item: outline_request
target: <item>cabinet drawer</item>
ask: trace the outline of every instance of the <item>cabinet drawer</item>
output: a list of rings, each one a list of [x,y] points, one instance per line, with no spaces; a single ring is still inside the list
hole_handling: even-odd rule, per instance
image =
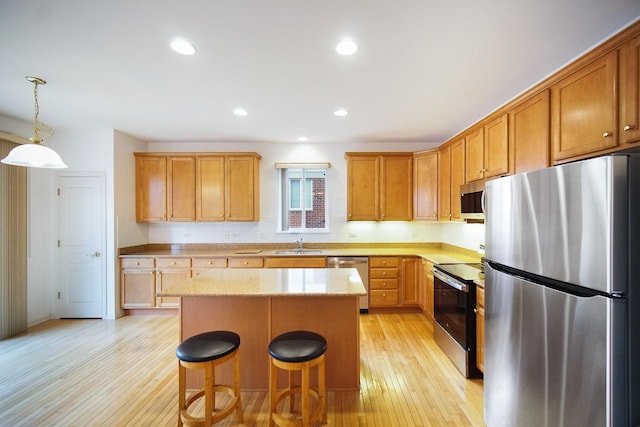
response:
[[[229,268],[262,268],[264,264],[263,258],[229,258],[228,263]]]
[[[398,290],[371,290],[370,293],[370,306],[393,306],[398,305]]]
[[[270,257],[265,259],[265,268],[326,268],[326,259],[323,257]]]
[[[476,306],[479,308],[484,308],[484,304],[485,294],[484,289],[477,287],[476,290],[476,297],[477,301],[476,302]]]
[[[192,268],[227,268],[227,257],[223,258],[192,258]]]
[[[398,289],[398,279],[371,279],[369,285],[370,285],[370,289],[374,290],[374,289],[378,290],[391,289]]]
[[[121,269],[138,268],[155,268],[155,259],[153,258],[143,257],[145,258],[121,258]]]
[[[191,258],[176,257],[174,258],[156,258],[156,268],[191,268]]]
[[[396,268],[376,268],[370,270],[370,278],[375,279],[377,279],[398,278],[398,269]]]
[[[383,268],[388,267],[399,267],[399,257],[370,257],[370,267],[374,268],[381,267]]]

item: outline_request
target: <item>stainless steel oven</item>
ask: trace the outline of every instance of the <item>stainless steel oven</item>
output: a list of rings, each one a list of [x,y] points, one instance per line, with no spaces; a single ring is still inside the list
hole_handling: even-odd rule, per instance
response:
[[[468,378],[479,378],[483,375],[476,366],[476,320],[474,310],[476,306],[476,293],[474,281],[480,272],[480,264],[440,264],[434,266],[434,316],[436,322],[434,326],[434,339],[451,360],[460,372]]]

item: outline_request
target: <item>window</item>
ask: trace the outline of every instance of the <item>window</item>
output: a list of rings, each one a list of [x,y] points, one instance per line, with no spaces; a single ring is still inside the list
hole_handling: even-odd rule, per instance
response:
[[[328,164],[312,165],[275,164],[278,169],[279,201],[279,220],[278,231],[285,232],[306,232],[329,231],[326,180]]]

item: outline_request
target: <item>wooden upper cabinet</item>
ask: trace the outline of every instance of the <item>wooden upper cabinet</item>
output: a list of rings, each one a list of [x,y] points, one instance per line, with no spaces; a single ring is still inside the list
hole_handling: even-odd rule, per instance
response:
[[[508,144],[508,125],[507,114],[495,118],[468,134],[465,139],[466,149],[466,163],[465,176],[466,182],[470,182],[509,173]]]
[[[621,145],[640,142],[640,36],[624,44],[620,50],[620,117],[619,128],[620,136],[619,140]]]
[[[439,202],[438,207],[438,219],[441,221],[447,221],[451,220],[451,145],[446,145],[439,150],[439,181],[438,198]]]
[[[167,208],[169,221],[195,221],[195,201],[196,161],[195,157],[168,157],[167,162],[168,169],[167,180]]]
[[[259,221],[259,157],[256,155],[227,155],[225,165],[225,190],[226,196],[225,201],[226,221]]]
[[[257,221],[259,217],[259,155],[255,153],[136,153],[136,219],[140,222],[169,221]]]
[[[448,143],[439,150],[439,201],[438,218],[440,221],[461,220],[460,191],[460,186],[465,183],[465,139],[462,138],[452,143]]]
[[[136,156],[136,221],[141,222],[167,221],[167,160],[166,156]]]
[[[347,155],[347,220],[352,220],[377,221],[379,218],[380,196],[380,157],[376,155],[362,156],[357,156]]]
[[[414,158],[413,171],[414,175],[413,179],[414,189],[414,220],[427,220],[438,221],[438,179],[439,175],[438,162],[438,151],[430,151],[432,152],[415,153]]]
[[[214,155],[210,156],[197,156],[196,179],[196,221],[225,221],[225,157],[222,155]]]
[[[483,179],[484,175],[484,128],[480,127],[466,136],[466,159],[467,159],[465,171],[465,177],[467,182]]]
[[[508,174],[509,172],[509,159],[508,154],[509,150],[508,137],[508,116],[504,114],[486,123],[484,127],[484,178],[486,178]]]
[[[413,157],[411,153],[346,153],[347,165],[347,220],[352,221],[411,220],[413,216],[413,176],[412,169]]]
[[[412,172],[413,156],[411,154],[400,156],[382,156],[381,161],[381,201],[380,220],[399,220],[410,221],[413,217],[413,176]]]
[[[541,169],[549,166],[550,162],[550,100],[549,91],[545,90],[512,109],[509,113],[509,127],[510,155],[511,170],[516,174]]]
[[[461,221],[461,195],[460,186],[465,183],[465,139],[460,139],[452,144],[451,149],[451,220]]]
[[[553,157],[555,162],[588,156],[617,146],[618,100],[616,89],[617,81],[618,51],[614,51],[587,65],[558,82],[551,87],[551,113]]]

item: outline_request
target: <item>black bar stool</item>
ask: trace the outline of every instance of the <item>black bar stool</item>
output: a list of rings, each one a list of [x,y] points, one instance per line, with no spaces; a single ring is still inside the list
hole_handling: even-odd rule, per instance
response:
[[[176,355],[179,360],[179,409],[178,426],[209,426],[229,416],[235,408],[239,421],[243,423],[243,416],[240,395],[240,381],[239,354],[240,338],[236,333],[228,331],[212,331],[193,336],[185,340],[177,347]],[[205,383],[204,388],[197,391],[187,398],[186,381],[186,369],[205,370]],[[215,367],[233,358],[234,380],[233,387],[226,385],[216,385],[215,380]],[[205,399],[205,412],[204,417],[194,417],[189,412],[189,407],[204,395]],[[231,402],[216,412],[215,405],[215,396],[217,392],[226,392],[232,396]]]
[[[269,346],[270,362],[269,380],[270,411],[269,426],[273,427],[274,423],[280,426],[301,426],[306,427],[318,421],[326,423],[325,357],[327,343],[325,338],[317,333],[306,331],[293,331],[279,335],[270,342]],[[301,418],[291,419],[277,412],[278,403],[289,395],[290,412],[293,412],[294,404],[294,398],[297,393],[301,394]],[[289,382],[287,388],[277,392],[277,368],[289,371]],[[318,388],[310,388],[310,368],[317,366]],[[299,386],[294,385],[294,376],[297,371],[301,371],[301,382]],[[318,401],[311,412],[311,396]]]

